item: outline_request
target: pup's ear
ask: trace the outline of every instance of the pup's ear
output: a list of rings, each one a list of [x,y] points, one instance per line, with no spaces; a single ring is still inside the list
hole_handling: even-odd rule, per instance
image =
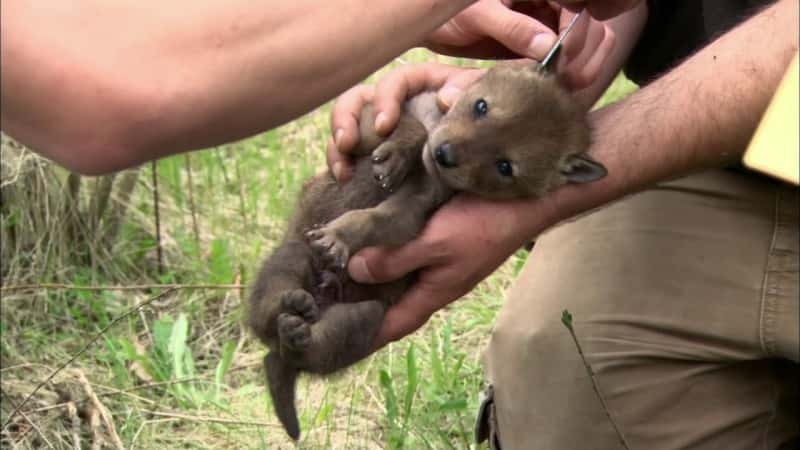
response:
[[[561,168],[561,172],[570,183],[589,183],[604,178],[607,174],[607,169],[601,164],[584,155],[580,156],[575,155],[567,157]]]

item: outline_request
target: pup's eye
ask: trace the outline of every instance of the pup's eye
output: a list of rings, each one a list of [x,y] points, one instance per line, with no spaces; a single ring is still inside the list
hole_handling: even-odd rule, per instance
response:
[[[496,167],[499,174],[505,177],[511,177],[513,174],[513,168],[511,164],[508,160],[503,159],[496,162]]]
[[[474,113],[476,117],[482,117],[486,115],[488,111],[488,103],[482,98],[476,101],[473,106]]]

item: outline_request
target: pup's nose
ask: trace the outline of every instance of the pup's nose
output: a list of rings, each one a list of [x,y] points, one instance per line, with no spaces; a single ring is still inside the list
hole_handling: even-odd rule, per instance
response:
[[[450,143],[445,142],[440,145],[435,149],[434,153],[434,157],[437,163],[441,166],[445,168],[452,168],[458,166],[458,162],[456,157],[456,153]]]

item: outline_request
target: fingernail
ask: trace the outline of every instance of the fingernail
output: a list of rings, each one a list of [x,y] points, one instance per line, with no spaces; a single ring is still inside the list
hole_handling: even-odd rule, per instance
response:
[[[336,162],[332,167],[332,169],[331,169],[336,180],[341,180],[342,164],[341,162]]]
[[[540,33],[533,38],[528,48],[529,52],[529,56],[540,61],[554,45],[556,39],[555,36],[545,33]]]
[[[386,117],[385,113],[381,112],[376,116],[375,123],[375,130],[380,134],[384,129],[386,121]]]
[[[337,129],[335,133],[334,141],[337,148],[338,149],[342,148],[341,147],[341,141],[344,134],[344,131],[341,129]]]
[[[369,270],[366,263],[366,259],[363,257],[356,256],[351,258],[348,269],[351,277],[356,281],[362,283],[374,283],[375,280],[374,277]]]
[[[456,87],[449,85],[443,87],[440,91],[438,95],[441,102],[449,109],[461,95],[463,91]]]

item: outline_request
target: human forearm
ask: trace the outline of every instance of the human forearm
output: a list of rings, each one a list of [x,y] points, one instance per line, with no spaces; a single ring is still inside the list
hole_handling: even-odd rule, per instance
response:
[[[277,0],[268,2],[171,2],[160,8],[147,8],[136,2],[116,2],[48,3],[47,9],[30,2],[4,2],[2,23],[3,95],[3,130],[60,160],[70,159],[69,152],[86,150],[90,156],[79,170],[92,171],[97,158],[111,158],[119,168],[168,153],[218,144],[273,127],[302,114],[337,94],[420,41],[422,37],[467,5],[472,0],[385,0],[367,7],[355,0],[329,2]]]
[[[739,160],[791,58],[797,51],[796,33],[798,22],[796,1],[781,1],[753,17],[720,38],[656,81],[621,102],[591,114],[595,130],[595,141],[590,153],[608,168],[608,178],[587,186],[568,186],[540,202],[534,208],[521,208],[522,220],[530,222],[530,231],[591,209],[658,182],[708,168],[725,166]]]

